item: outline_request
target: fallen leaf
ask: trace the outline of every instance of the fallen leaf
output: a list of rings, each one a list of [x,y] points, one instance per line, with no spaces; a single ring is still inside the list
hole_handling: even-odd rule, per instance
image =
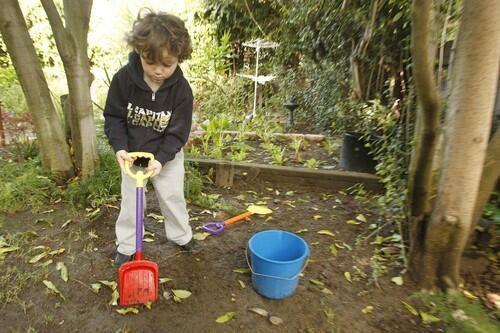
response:
[[[432,315],[422,311],[419,312],[421,318],[423,322],[424,323],[426,324],[440,321],[440,319]]]
[[[322,218],[322,216],[320,215],[315,215],[314,214],[313,219],[317,221],[318,220]]]
[[[94,283],[92,284],[91,285],[92,290],[97,294],[98,293],[99,293],[100,290],[102,286],[100,283]]]
[[[198,232],[194,234],[193,237],[196,240],[201,241],[205,240],[209,235],[210,237],[210,233],[206,232]]]
[[[321,281],[314,279],[310,279],[309,281],[313,284],[319,286],[324,286],[325,284]]]
[[[162,223],[164,221],[164,217],[162,215],[158,215],[153,213],[150,213],[146,215],[148,216],[146,217],[150,217],[157,221],[158,223]]]
[[[468,291],[467,290],[463,290],[462,292],[465,297],[469,299],[475,300],[479,298]]]
[[[51,256],[60,254],[64,252],[65,252],[65,248],[62,248],[48,252],[48,255],[52,255]]]
[[[333,237],[335,237],[335,233],[329,230],[324,229],[322,230],[321,230],[317,232],[318,234],[327,235]]]
[[[367,314],[372,313],[374,308],[373,306],[369,305],[367,306],[361,310],[363,312],[361,313]]]
[[[48,252],[45,252],[41,253],[33,257],[29,260],[29,263],[33,264],[36,263],[47,256],[48,256]]]
[[[225,323],[233,318],[236,314],[235,312],[228,312],[223,315],[219,316],[215,321],[220,324]]]
[[[172,279],[167,277],[165,278],[161,278],[159,279],[159,283],[161,284],[174,280]]]
[[[401,301],[405,307],[412,315],[417,316],[418,316],[418,312],[414,307],[407,303],[403,301]]]
[[[254,214],[260,215],[264,215],[271,214],[272,212],[272,210],[268,208],[263,206],[251,205],[247,208],[247,211],[251,212]]]
[[[155,241],[153,238],[145,238],[147,237],[143,238],[143,241],[147,243],[151,243]]]
[[[241,288],[244,289],[246,286],[244,282],[240,280],[238,280],[239,283]]]
[[[109,303],[108,304],[113,306],[117,306],[118,305],[119,293],[117,289],[114,289],[111,295],[111,298]]]
[[[309,231],[307,228],[303,228],[305,229],[300,229],[295,232],[297,234],[298,234]]]
[[[174,302],[180,302],[183,300],[181,299],[186,299],[190,297],[192,294],[190,291],[177,289],[178,290],[172,290]]]
[[[250,311],[262,316],[266,317],[270,314],[264,309],[258,308],[249,308],[248,311]]]
[[[336,246],[334,245],[336,244],[331,244],[329,248],[331,253],[334,255],[338,255],[337,254],[338,251]]]
[[[138,308],[130,307],[129,308],[123,309],[116,309],[115,311],[120,314],[123,315],[130,314],[128,313],[138,314],[139,312]]]
[[[333,292],[329,289],[325,287],[326,288],[321,289],[321,292],[325,294],[332,295],[333,295]]]
[[[270,315],[269,320],[273,325],[280,325],[284,323],[284,321],[279,317],[275,316],[271,316]]]
[[[233,269],[233,272],[242,274],[246,274],[250,273],[250,269],[248,268],[235,268],[237,269]]]
[[[68,272],[67,268],[63,262],[58,262],[56,265],[56,270],[60,271],[62,280],[65,282],[69,281],[68,280]]]
[[[347,220],[346,223],[352,225],[358,225],[362,223],[360,222],[358,222],[354,220],[350,219],[351,220]]]
[[[41,263],[35,264],[35,266],[40,267],[45,267],[51,264],[52,262],[53,264],[53,260],[51,259],[50,259],[46,261]]]
[[[57,294],[64,300],[65,300],[65,298],[64,296],[51,281],[47,280],[43,280],[44,285],[51,291]]]
[[[352,283],[352,280],[350,272],[344,272],[344,276],[347,281],[351,283]]]
[[[366,224],[367,221],[364,215],[362,214],[360,214],[356,216],[356,220],[363,222],[365,222]]]
[[[99,280],[99,282],[113,290],[116,290],[117,286],[117,282],[113,281],[101,280]]]
[[[373,230],[377,228],[377,225],[375,224],[369,224],[368,228],[369,230]]]
[[[15,251],[19,249],[19,247],[9,246],[8,247],[4,247],[0,248],[0,255],[4,255],[3,254]]]
[[[383,243],[385,239],[385,238],[381,236],[377,236],[374,241],[369,244],[374,245],[379,245]]]
[[[399,276],[395,277],[394,277],[390,280],[394,283],[399,286],[403,285],[403,277]]]
[[[149,302],[145,304],[145,307],[149,310],[153,309],[152,308],[152,306],[153,302]]]
[[[70,219],[68,219],[68,220],[64,222],[61,226],[61,229],[63,229],[73,221]]]

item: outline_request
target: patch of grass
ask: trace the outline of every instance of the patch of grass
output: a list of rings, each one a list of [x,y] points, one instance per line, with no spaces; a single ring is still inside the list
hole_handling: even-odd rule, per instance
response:
[[[0,212],[9,213],[13,213],[23,209],[28,208],[34,211],[38,211],[46,204],[48,200],[60,197],[61,191],[49,177],[45,175],[37,158],[18,162],[4,159],[0,157]]]
[[[437,294],[433,294],[417,293],[414,297],[421,299],[426,303],[432,305],[432,313],[435,313],[439,318],[445,322],[447,328],[446,333],[460,333],[464,332],[471,333],[490,333],[499,332],[499,324],[490,318],[485,309],[478,301],[467,299],[458,293],[446,294],[441,293]],[[499,316],[498,309],[495,314]]]
[[[112,203],[117,201],[120,194],[120,185],[121,183],[120,172],[115,155],[111,148],[102,142],[99,146],[100,165],[99,169],[93,177],[84,180],[78,179],[69,184],[64,194],[64,198],[75,208],[88,207],[96,208],[106,204]]]
[[[3,306],[9,303],[20,301],[19,296],[22,291],[26,286],[29,282],[32,277],[32,273],[20,270],[17,266],[13,265],[8,265],[4,263],[0,263],[0,270],[3,272],[0,276],[0,305]]]
[[[236,215],[241,213],[231,206],[226,204],[223,202],[217,202],[217,200],[211,198],[204,193],[203,192],[203,176],[200,172],[196,167],[195,163],[186,163],[186,171],[184,189],[185,194],[186,198],[194,204],[200,207],[210,209],[217,210],[221,210],[231,215]]]

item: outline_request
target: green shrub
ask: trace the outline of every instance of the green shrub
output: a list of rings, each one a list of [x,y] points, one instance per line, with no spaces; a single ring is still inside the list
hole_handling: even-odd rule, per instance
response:
[[[0,157],[0,212],[7,213],[13,213],[21,210],[27,208],[37,211],[44,207],[48,200],[59,198],[61,194],[61,190],[56,185],[42,170],[40,162],[38,158],[17,162],[5,159]]]
[[[115,153],[107,144],[99,143],[99,150],[100,162],[99,169],[93,177],[85,180],[78,179],[69,184],[64,193],[64,197],[69,203],[75,207],[89,207],[96,208],[106,204],[116,202],[120,193],[120,186],[121,182],[120,169],[116,161]]]

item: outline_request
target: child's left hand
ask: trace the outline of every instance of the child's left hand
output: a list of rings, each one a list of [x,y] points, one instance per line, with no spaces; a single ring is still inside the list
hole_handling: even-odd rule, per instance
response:
[[[162,168],[162,164],[159,161],[155,160],[151,163],[150,161],[150,163],[146,170],[148,171],[152,171],[153,173],[151,177],[153,177],[157,175],[161,172]]]

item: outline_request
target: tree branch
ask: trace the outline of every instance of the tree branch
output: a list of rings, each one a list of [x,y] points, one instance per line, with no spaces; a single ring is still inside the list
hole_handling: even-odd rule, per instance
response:
[[[53,1],[54,0],[40,0],[48,19],[53,32],[56,45],[60,54],[61,58],[69,59],[73,56],[74,52],[73,43],[71,38],[63,23],[60,15]]]

